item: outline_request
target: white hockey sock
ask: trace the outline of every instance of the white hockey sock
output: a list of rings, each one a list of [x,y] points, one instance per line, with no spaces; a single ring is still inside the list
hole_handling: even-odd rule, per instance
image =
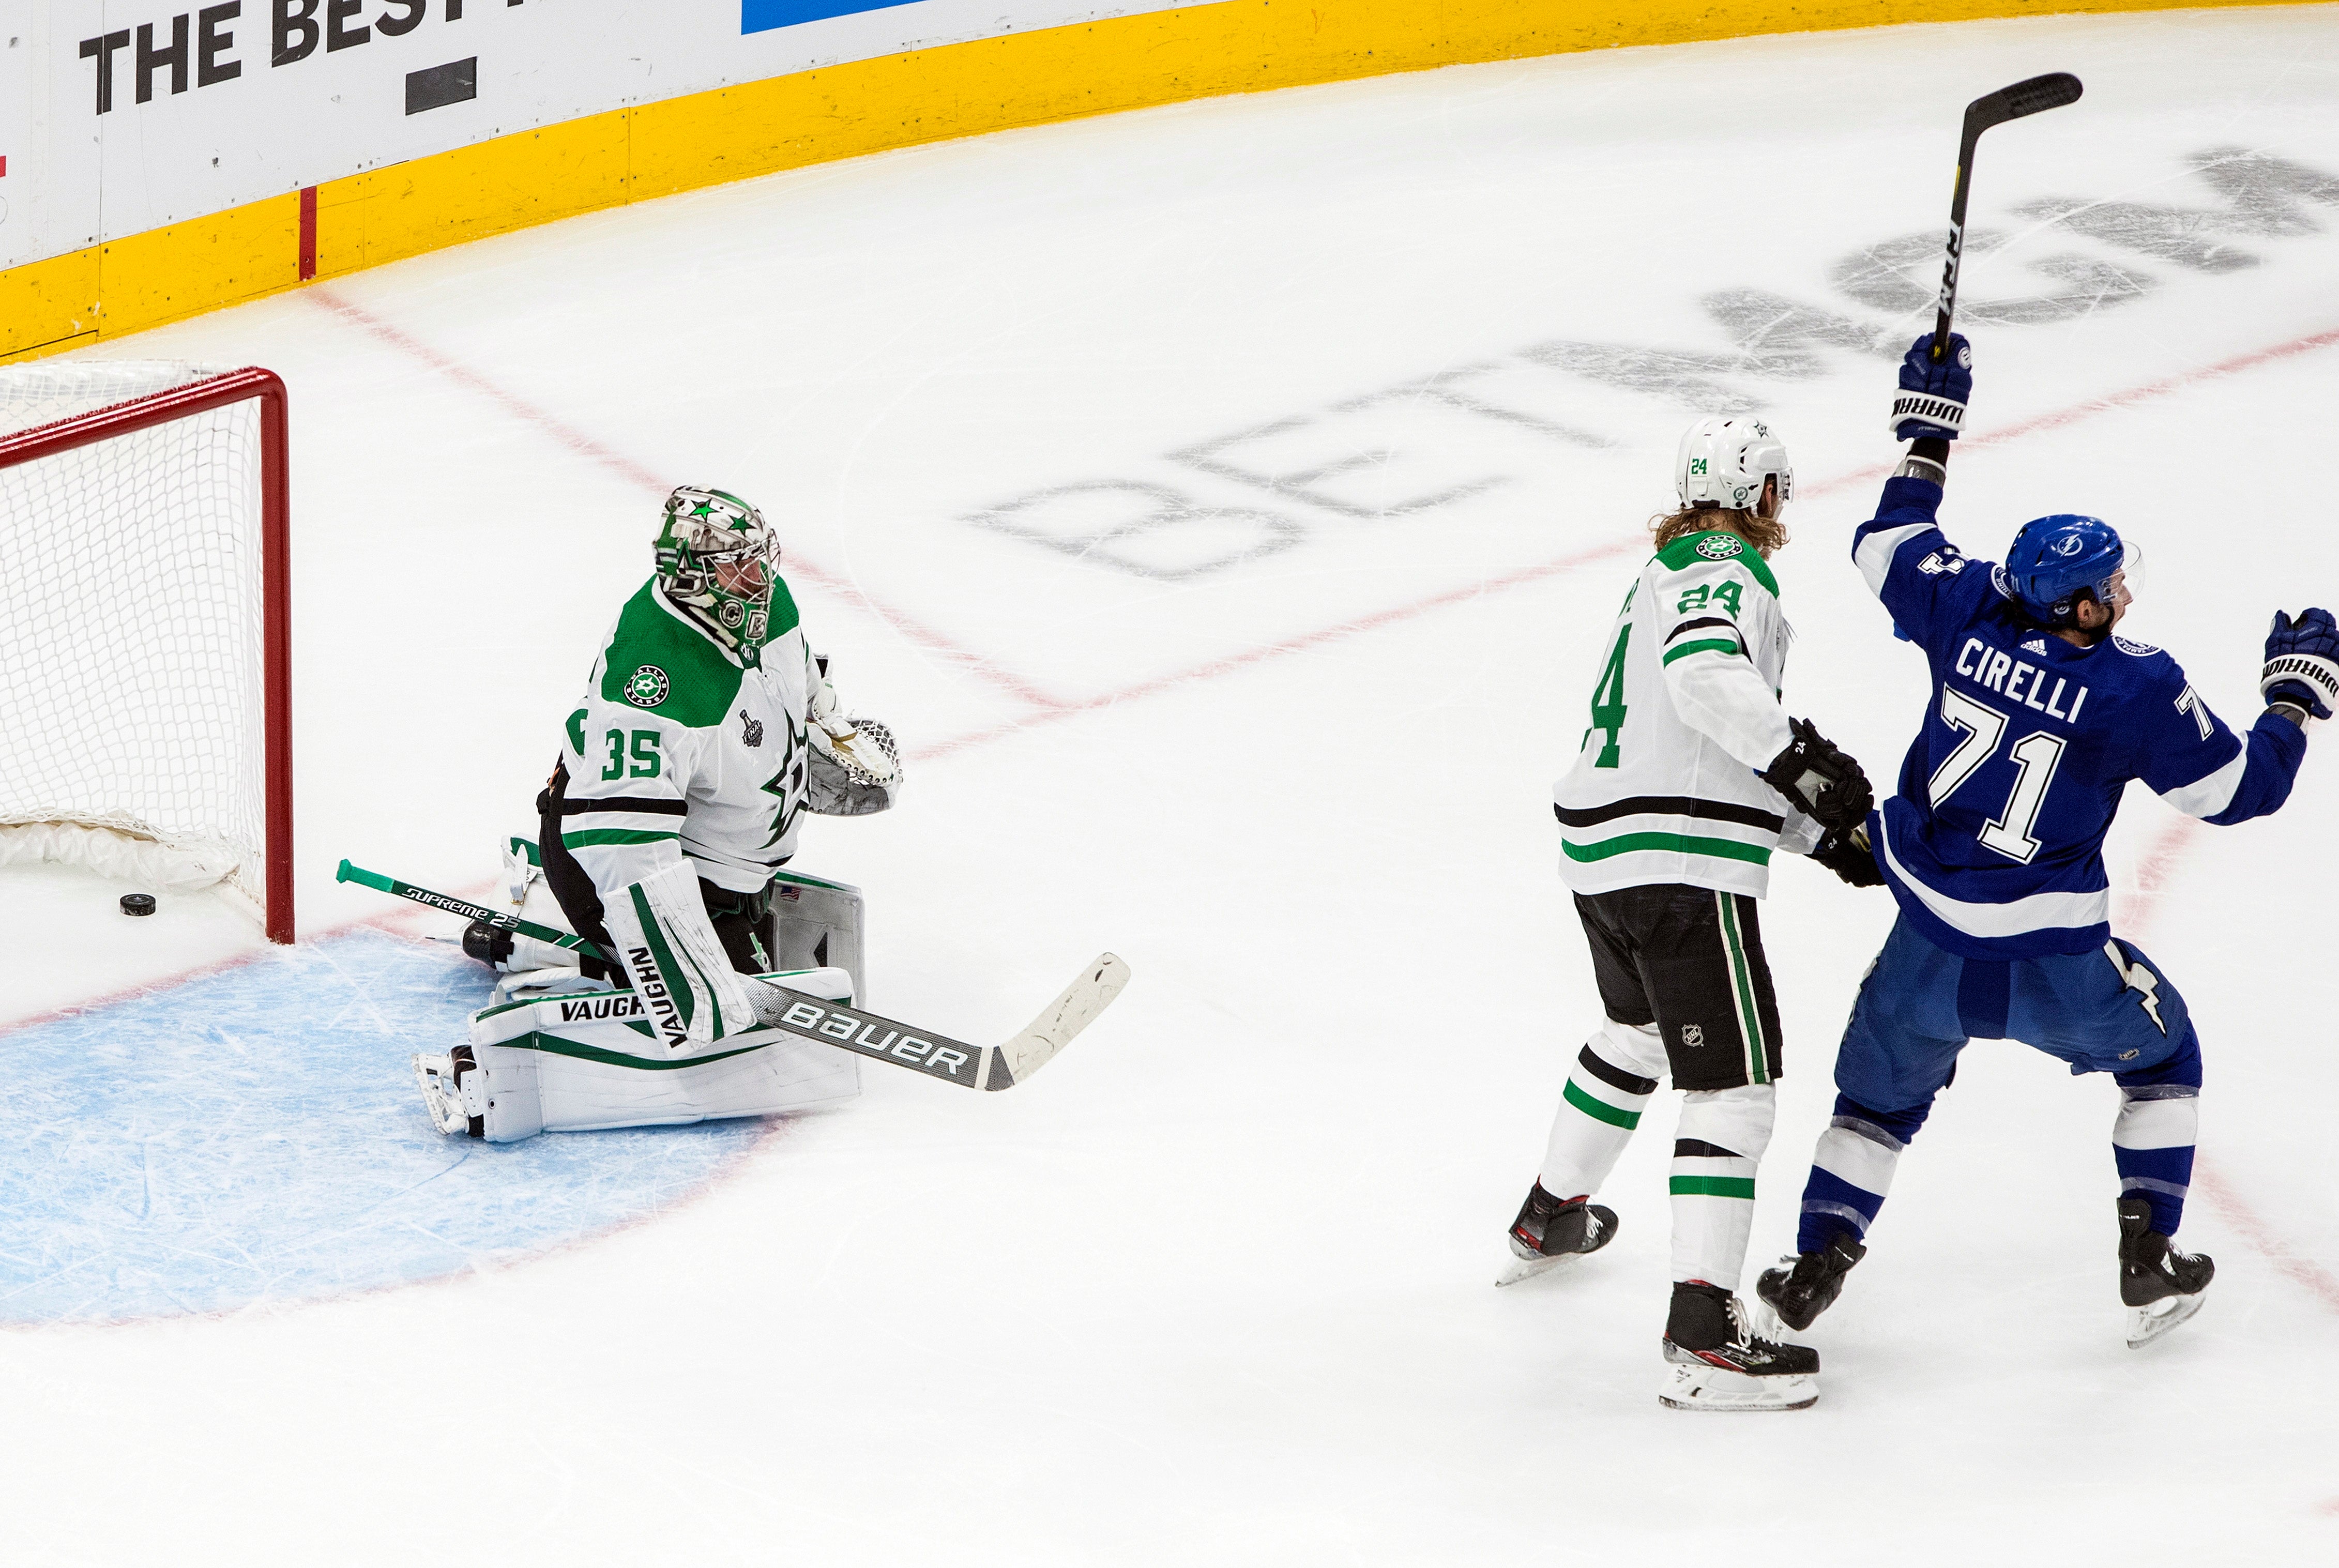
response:
[[[1663,1050],[1653,1026],[1631,1027],[1610,1019],[1580,1053],[1556,1112],[1538,1178],[1545,1192],[1564,1199],[1598,1191],[1614,1167],[1657,1087],[1654,1075],[1666,1070]]]
[[[1669,1179],[1673,1221],[1673,1279],[1702,1281],[1736,1292],[1741,1276],[1753,1215],[1756,1169],[1772,1134],[1776,1105],[1774,1083],[1685,1094]]]
[[[2112,1138],[2122,1198],[2143,1196],[2153,1207],[2153,1229],[2173,1237],[2180,1222],[2189,1187],[2198,1121],[2198,1087],[2183,1084],[2161,1084],[2125,1088]]]

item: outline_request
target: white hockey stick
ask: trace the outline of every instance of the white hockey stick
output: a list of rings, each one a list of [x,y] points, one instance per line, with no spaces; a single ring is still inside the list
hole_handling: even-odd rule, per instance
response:
[[[975,1047],[936,1034],[917,1032],[892,1020],[785,988],[776,978],[765,980],[775,997],[758,1000],[757,1024],[845,1049],[970,1088],[993,1091],[1014,1087],[1038,1072],[1109,1005],[1126,984],[1131,971],[1124,962],[1110,952],[1099,955],[1029,1026],[998,1045]]]

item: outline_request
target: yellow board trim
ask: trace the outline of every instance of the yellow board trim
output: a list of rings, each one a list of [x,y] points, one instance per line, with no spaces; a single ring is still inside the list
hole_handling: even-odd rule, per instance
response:
[[[941,140],[1207,97],[1444,66],[1594,49],[1911,23],[2303,2],[2296,0],[1228,0],[1216,4],[963,43],[770,79],[583,117],[323,183],[317,187],[316,277],[321,280],[560,218],[805,165]],[[0,363],[50,355],[299,286],[300,199],[294,192],[0,272]]]

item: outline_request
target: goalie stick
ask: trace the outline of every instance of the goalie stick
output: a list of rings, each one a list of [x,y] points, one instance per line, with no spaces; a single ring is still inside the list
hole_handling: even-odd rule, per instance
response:
[[[794,991],[769,976],[756,976],[779,995],[779,1004],[767,1018],[759,1007],[757,1023],[970,1088],[999,1091],[1027,1080],[1077,1037],[1120,992],[1131,974],[1126,962],[1110,952],[1100,954],[1030,1025],[997,1045],[975,1046],[836,1002]],[[579,937],[355,866],[345,858],[335,877],[518,934],[607,960],[595,944]],[[548,1003],[581,999],[554,997]]]
[[[1929,357],[1938,364],[1946,355],[1956,301],[1972,169],[1979,136],[1992,126],[2074,103],[2082,96],[2082,84],[2075,75],[2056,72],[2018,82],[1972,101],[1965,111],[1953,193],[1945,267],[1938,307],[1937,324]]]

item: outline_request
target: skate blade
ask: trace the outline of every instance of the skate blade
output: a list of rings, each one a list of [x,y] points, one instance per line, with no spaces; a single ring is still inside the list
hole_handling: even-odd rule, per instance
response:
[[[1756,1377],[1702,1364],[1669,1366],[1660,1391],[1660,1403],[1666,1407],[1685,1411],[1757,1412],[1795,1410],[1811,1407],[1818,1396],[1817,1377],[1809,1376]]]
[[[1494,1281],[1496,1287],[1505,1287],[1563,1269],[1567,1266],[1580,1261],[1584,1255],[1571,1253],[1552,1257],[1538,1255],[1525,1258],[1512,1257]]]
[[[468,1131],[469,1116],[452,1092],[453,1064],[449,1057],[416,1054],[412,1059],[417,1082],[436,1130],[445,1135]]]
[[[2175,1296],[2147,1307],[2128,1309],[2127,1347],[2136,1350],[2154,1342],[2198,1313],[2206,1298],[2206,1291],[2189,1296]]]

